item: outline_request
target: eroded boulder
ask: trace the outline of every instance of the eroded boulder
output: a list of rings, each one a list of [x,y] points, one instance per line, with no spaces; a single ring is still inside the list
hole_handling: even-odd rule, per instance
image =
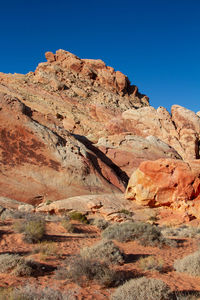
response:
[[[181,210],[187,213],[190,213],[192,207],[196,206],[196,201],[200,193],[200,161],[198,160],[185,162],[180,160],[166,159],[158,159],[160,160],[142,162],[137,170],[132,174],[127,188],[125,198],[134,201],[139,205],[151,207],[158,207],[167,206],[171,208]]]

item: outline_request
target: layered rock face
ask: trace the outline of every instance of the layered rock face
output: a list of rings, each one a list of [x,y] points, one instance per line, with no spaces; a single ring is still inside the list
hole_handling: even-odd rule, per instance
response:
[[[122,119],[131,132],[137,135],[145,137],[152,135],[157,137],[175,149],[180,155],[184,159],[194,159],[199,158],[199,150],[200,128],[200,118],[193,112],[187,109],[177,105],[173,105],[171,111],[171,116],[164,107],[159,107],[157,110],[152,107],[144,107],[137,110],[133,109],[128,110],[122,113]]]
[[[35,71],[25,75],[19,74],[6,74],[0,73],[0,169],[0,196],[8,197],[33,204],[51,200],[66,199],[70,197],[88,194],[103,194],[123,192],[133,171],[144,161],[162,158],[182,160],[199,158],[200,119],[198,115],[180,106],[173,106],[171,115],[162,107],[155,109],[149,106],[148,97],[140,93],[136,85],[132,85],[126,76],[110,67],[100,60],[82,59],[64,50],[59,50],[54,54],[50,52],[46,53],[47,62],[40,63]]]
[[[13,98],[0,93],[0,132],[1,136],[0,143],[1,170],[0,181],[0,192],[1,196],[9,197],[21,201],[36,204],[46,200],[54,200],[66,197],[70,195],[93,193],[116,192],[124,189],[124,183],[112,168],[105,163],[91,151],[87,150],[85,146],[75,138],[64,131],[61,136],[32,119],[32,111],[16,98]]]

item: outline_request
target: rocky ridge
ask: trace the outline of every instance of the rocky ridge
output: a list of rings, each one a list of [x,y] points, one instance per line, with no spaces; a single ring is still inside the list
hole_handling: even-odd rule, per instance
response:
[[[69,198],[74,196],[102,194],[117,194],[124,192],[133,171],[140,172],[144,165],[161,158],[171,165],[183,166],[187,160],[194,162],[188,166],[199,170],[198,160],[199,156],[200,122],[199,114],[177,105],[172,106],[171,115],[163,106],[156,109],[149,105],[148,97],[140,93],[136,85],[132,85],[126,76],[110,67],[100,60],[82,59],[64,50],[59,50],[54,54],[47,51],[46,56],[47,62],[40,63],[34,72],[30,72],[26,75],[18,74],[0,74],[0,160],[1,164],[0,185],[0,196],[11,198],[32,204]],[[147,175],[144,171],[143,175],[142,188],[144,190]],[[194,181],[198,179],[200,174],[196,171]],[[158,197],[158,187],[152,198]],[[149,195],[144,202],[148,203]],[[188,200],[194,200],[193,196]]]

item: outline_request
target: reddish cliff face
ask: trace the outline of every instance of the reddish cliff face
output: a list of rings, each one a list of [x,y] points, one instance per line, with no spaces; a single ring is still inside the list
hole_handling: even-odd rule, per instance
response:
[[[31,203],[37,203],[45,200],[56,200],[77,195],[90,194],[112,193],[118,191],[124,191],[132,172],[144,161],[162,158],[183,159],[194,159],[199,157],[200,118],[190,111],[178,106],[173,107],[171,116],[162,106],[156,110],[148,105],[148,97],[139,93],[138,88],[130,83],[126,76],[110,67],[100,60],[82,59],[64,50],[59,50],[54,54],[47,51],[46,56],[47,62],[39,64],[35,71],[25,75],[0,73],[0,160],[1,164],[0,183],[0,195]]]
[[[1,165],[0,184],[0,195],[35,204],[44,200],[54,200],[63,198],[72,195],[94,193],[113,193],[124,189],[124,183],[114,170],[92,151],[87,150],[85,146],[74,137],[64,132],[60,136],[56,133],[32,119],[32,111],[16,98],[1,94],[0,99],[0,161]]]

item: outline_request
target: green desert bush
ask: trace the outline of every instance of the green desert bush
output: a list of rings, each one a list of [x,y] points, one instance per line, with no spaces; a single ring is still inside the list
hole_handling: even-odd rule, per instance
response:
[[[154,225],[149,224],[149,223],[138,222],[134,222],[130,222],[118,223],[111,225],[105,229],[102,233],[102,237],[108,239],[113,239],[117,240],[121,242],[126,242],[132,240],[139,240],[140,243],[145,246],[158,246],[170,244],[173,245],[173,241],[172,241],[165,239],[161,232],[160,228]]]
[[[176,260],[174,263],[174,268],[177,272],[186,273],[193,276],[200,276],[200,250],[189,255],[184,257],[184,258]]]
[[[132,212],[126,209],[122,209],[117,213],[121,213],[124,214],[128,216],[132,216],[134,214]]]
[[[104,230],[109,226],[109,222],[105,220],[102,218],[96,218],[92,221],[92,225],[93,225],[100,229],[100,230]]]
[[[46,287],[45,288],[37,287],[31,285],[27,285],[19,288],[8,289],[4,289],[0,290],[0,300],[73,300],[77,299],[72,295],[74,294],[69,292],[67,293],[63,293],[60,291],[56,290]]]
[[[75,211],[71,212],[70,211],[69,216],[70,220],[76,220],[82,223],[87,224],[89,223],[86,216],[79,212]]]
[[[19,255],[15,254],[1,254],[0,257],[0,271],[1,273],[12,272],[13,275],[18,276],[29,276],[33,275],[35,269],[37,265],[37,263],[31,260],[25,259]]]
[[[43,219],[39,218],[31,218],[29,219],[22,220],[18,220],[14,223],[13,227],[15,232],[23,233],[24,239],[26,242],[31,243],[36,243],[40,242],[43,238],[45,234],[45,222]]]
[[[61,268],[56,271],[55,278],[58,279],[69,279],[74,282],[80,284],[85,283],[87,279],[88,281],[93,280],[106,287],[113,286],[116,282],[116,272],[115,272],[111,269],[107,263],[98,261],[99,260],[85,258],[81,256],[76,256],[76,257],[69,259],[66,260],[66,267]]]
[[[119,264],[123,264],[124,262],[125,254],[120,250],[118,246],[113,243],[113,241],[109,240],[103,240],[90,247],[86,247],[81,250],[80,253],[82,257],[89,259],[93,259],[95,258],[101,261],[107,262],[108,263]]]
[[[163,261],[155,258],[154,256],[147,256],[149,257],[141,258],[139,261],[139,265],[141,269],[146,271],[147,270],[155,270],[161,272],[163,268]]]
[[[170,298],[170,290],[168,286],[162,281],[157,279],[142,277],[143,278],[136,279],[132,279],[116,289],[116,290],[111,297],[111,300],[125,300],[123,299],[130,300],[163,300],[165,299],[169,300]]]

